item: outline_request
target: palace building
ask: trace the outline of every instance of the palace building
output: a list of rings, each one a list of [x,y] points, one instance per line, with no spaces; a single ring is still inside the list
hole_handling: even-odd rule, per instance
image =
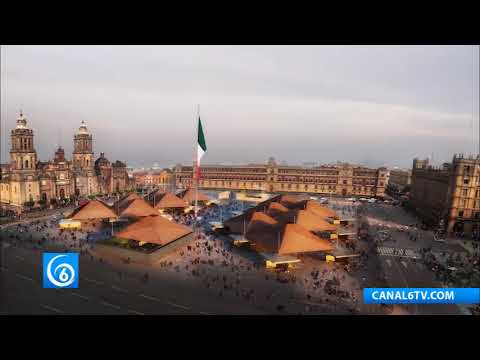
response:
[[[255,164],[230,166],[216,165],[201,165],[201,178],[199,182],[199,187],[205,189],[220,189],[239,190],[291,193],[309,193],[330,195],[384,197],[388,171],[385,167],[375,169],[347,164],[330,165],[311,167],[277,165],[274,159],[270,159],[267,164]],[[177,188],[186,188],[192,185],[192,166],[176,165],[173,170],[174,181]]]
[[[100,158],[94,161],[93,138],[83,120],[78,131],[74,136],[74,148],[71,161],[66,159],[64,149],[59,146],[54,155],[54,159],[46,162],[39,161],[34,146],[34,137],[33,130],[28,127],[27,120],[21,112],[15,127],[11,132],[10,163],[0,165],[0,203],[2,208],[21,212],[25,203],[42,202],[48,204],[54,199],[65,199],[73,196],[82,197],[98,194],[106,194],[126,190],[133,186],[128,177],[125,164],[119,161],[112,164],[101,154]]]

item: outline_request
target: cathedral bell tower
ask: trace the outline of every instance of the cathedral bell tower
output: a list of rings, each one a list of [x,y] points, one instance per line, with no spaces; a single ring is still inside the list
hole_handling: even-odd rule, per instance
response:
[[[21,110],[18,118],[16,128],[11,131],[11,148],[10,152],[11,168],[12,172],[31,172],[36,170],[37,156],[33,143],[33,131],[27,127],[27,120],[23,115]]]
[[[74,136],[73,165],[75,169],[80,170],[93,170],[94,163],[93,158],[93,142],[92,135],[88,131],[87,126],[83,120],[80,127],[78,131]]]

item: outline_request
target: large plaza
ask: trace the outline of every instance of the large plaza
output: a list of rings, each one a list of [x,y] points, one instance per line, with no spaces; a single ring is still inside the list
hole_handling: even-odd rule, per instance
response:
[[[210,225],[246,211],[254,206],[234,200],[223,201],[214,206],[206,206],[200,213],[200,226],[191,241],[170,251],[157,262],[150,265],[123,261],[119,258],[97,250],[99,241],[111,238],[112,230],[110,224],[96,220],[86,221],[79,231],[60,230],[58,224],[62,214],[50,214],[45,218],[17,224],[4,225],[1,230],[3,241],[2,275],[6,296],[2,298],[2,313],[45,313],[84,314],[97,313],[120,314],[124,313],[161,314],[401,314],[469,313],[469,309],[452,305],[396,307],[362,304],[362,287],[398,286],[436,286],[462,280],[453,275],[439,276],[439,267],[446,268],[445,261],[454,261],[459,271],[470,271],[469,265],[478,260],[478,246],[464,242],[438,243],[433,240],[433,232],[418,229],[415,218],[401,207],[379,203],[359,203],[340,198],[330,198],[327,205],[341,217],[355,220],[352,232],[357,232],[360,224],[368,224],[368,238],[354,238],[354,249],[340,241],[335,242],[338,261],[327,262],[324,255],[305,253],[298,257],[302,260],[291,268],[267,269],[262,255],[248,247],[235,246],[230,235],[212,232]],[[53,298],[50,291],[41,287],[41,252],[46,251],[79,251],[81,261],[80,287],[70,294],[64,291],[61,299]],[[172,221],[188,226],[192,225],[192,214],[174,215]],[[36,307],[29,303],[28,298],[42,298]],[[358,254],[343,260],[341,254]],[[451,254],[450,258],[442,259],[442,253]]]

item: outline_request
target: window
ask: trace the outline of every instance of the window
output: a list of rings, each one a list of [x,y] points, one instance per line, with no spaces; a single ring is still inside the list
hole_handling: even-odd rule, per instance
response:
[[[463,189],[463,196],[466,197],[468,196],[468,189]]]
[[[461,203],[462,203],[462,207],[464,208],[468,206],[465,205],[467,204],[467,200],[465,199],[463,199]]]
[[[468,185],[469,184],[469,180],[470,179],[466,178],[464,180],[464,185]]]
[[[458,212],[458,217],[463,217],[464,211],[462,210]]]
[[[346,185],[347,184],[347,180],[343,180],[343,184]]]

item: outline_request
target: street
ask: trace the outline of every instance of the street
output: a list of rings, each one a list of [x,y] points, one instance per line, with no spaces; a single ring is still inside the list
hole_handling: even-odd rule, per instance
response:
[[[244,303],[223,300],[219,301],[213,296],[194,283],[186,281],[180,283],[161,274],[157,274],[146,283],[140,281],[141,275],[122,270],[122,279],[118,274],[118,269],[112,266],[80,257],[80,280],[78,289],[42,289],[42,260],[41,251],[8,246],[4,251],[4,262],[0,274],[1,297],[0,302],[0,314],[70,314],[74,315],[89,314],[104,314],[117,315],[124,314],[205,315],[228,314],[262,314],[263,312],[253,307],[249,307]]]

